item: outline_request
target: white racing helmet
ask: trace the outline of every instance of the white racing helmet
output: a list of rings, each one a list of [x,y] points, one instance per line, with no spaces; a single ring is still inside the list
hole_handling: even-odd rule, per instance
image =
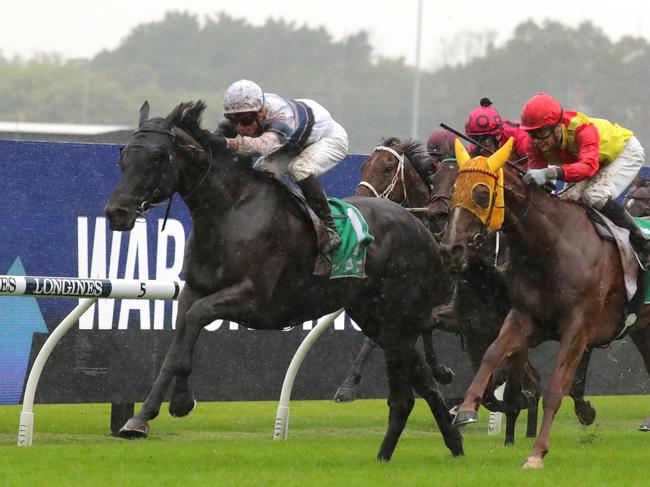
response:
[[[224,95],[224,115],[237,113],[258,111],[264,106],[264,94],[261,88],[255,83],[249,80],[242,79],[230,85],[227,89]]]

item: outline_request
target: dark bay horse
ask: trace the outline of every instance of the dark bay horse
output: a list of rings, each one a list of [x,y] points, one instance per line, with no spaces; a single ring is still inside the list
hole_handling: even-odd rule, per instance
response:
[[[460,169],[453,196],[451,220],[442,241],[441,248],[449,267],[458,270],[467,267],[471,244],[485,235],[487,228],[501,229],[506,238],[509,250],[509,262],[504,274],[511,303],[511,308],[496,339],[485,352],[479,369],[466,393],[455,420],[458,425],[476,421],[475,407],[481,399],[494,369],[508,359],[508,384],[514,390],[522,385],[528,349],[548,340],[558,340],[560,345],[553,372],[543,396],[543,416],[540,432],[531,452],[522,465],[526,468],[542,468],[544,456],[548,453],[550,433],[554,417],[581,361],[586,347],[608,344],[619,332],[627,301],[620,258],[615,244],[602,239],[596,232],[583,207],[573,202],[557,198],[542,188],[526,185],[521,178],[521,169],[507,162],[512,146],[512,139],[489,158],[480,156],[471,159],[462,145],[457,142],[456,153]],[[650,308],[645,307],[632,328],[631,337],[642,353],[646,367],[650,366],[650,328],[645,326],[650,319]]]
[[[400,142],[398,138],[389,138],[378,147],[361,166],[361,181],[357,187],[357,195],[369,194],[384,197],[416,209],[426,209],[426,213],[418,212],[419,216],[426,215],[432,235],[441,236],[448,221],[451,196],[458,169],[452,146],[443,153],[431,179],[431,186],[422,183],[422,178],[411,161],[425,158],[422,145],[415,141]],[[473,260],[470,269],[456,281],[453,309],[447,303],[434,309],[434,328],[461,335],[473,367],[477,370],[484,352],[498,334],[502,322],[509,309],[509,303],[503,281],[493,262],[495,253],[494,246],[484,245],[481,249],[482,258]],[[506,416],[505,445],[514,444],[516,420],[522,407],[528,408],[527,436],[535,437],[537,429],[537,407],[541,390],[539,375],[530,363],[525,386],[526,393],[524,404],[520,397],[516,404],[504,404],[494,398],[494,390],[499,381],[493,381],[482,402],[492,410],[504,412]],[[336,392],[334,399],[340,402],[352,401],[369,356],[376,346],[370,339],[366,339],[343,382]],[[425,356],[439,382],[450,383],[453,376],[450,370],[437,362],[430,332],[423,334]]]
[[[361,178],[354,195],[388,199],[404,206],[419,217],[423,216],[431,191],[422,168],[428,165],[430,159],[421,143],[414,140],[401,141],[395,137],[390,137],[377,146],[361,166]],[[350,402],[354,400],[357,387],[361,380],[365,366],[377,344],[371,339],[366,337],[346,376],[334,395],[334,400],[338,402]],[[454,373],[447,367],[439,363],[436,357],[430,330],[422,335],[426,360],[431,367],[435,378],[439,383],[450,384]]]
[[[198,143],[203,102],[180,104],[166,117],[149,118],[148,102],[141,107],[139,127],[121,152],[122,176],[105,208],[112,230],[127,231],[133,228],[137,215],[179,192],[192,216],[192,230],[187,242],[184,265],[185,286],[180,296],[174,338],[155,383],[139,412],[122,427],[121,437],[145,437],[148,433],[148,421],[158,415],[165,393],[174,381],[169,408],[173,416],[187,415],[194,407],[194,397],[188,386],[194,345],[202,328],[216,319],[226,319],[254,329],[279,329],[319,317],[343,307],[365,334],[377,342],[385,352],[389,389],[389,414],[387,430],[377,456],[381,460],[390,460],[414,404],[413,388],[428,403],[447,447],[455,457],[463,454],[462,437],[451,425],[451,418],[428,365],[414,344],[431,319],[431,307],[448,300],[449,284],[435,241],[422,223],[400,206],[380,198],[349,198],[364,216],[375,241],[367,248],[366,279],[330,279],[312,274],[317,256],[317,242],[312,222],[299,203],[282,182],[235,161],[221,138],[204,150]]]

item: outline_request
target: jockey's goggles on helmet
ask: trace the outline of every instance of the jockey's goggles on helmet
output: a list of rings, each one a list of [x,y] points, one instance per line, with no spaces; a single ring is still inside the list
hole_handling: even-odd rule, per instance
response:
[[[225,118],[229,120],[234,126],[240,124],[246,126],[250,125],[257,120],[258,112],[245,112],[241,113],[237,113],[225,114]]]
[[[537,141],[542,141],[548,139],[554,132],[555,126],[546,126],[538,129],[527,131],[531,138]]]
[[[484,135],[472,136],[472,137],[475,141],[482,145],[489,141],[493,141],[496,145],[496,135],[494,134],[482,134]]]

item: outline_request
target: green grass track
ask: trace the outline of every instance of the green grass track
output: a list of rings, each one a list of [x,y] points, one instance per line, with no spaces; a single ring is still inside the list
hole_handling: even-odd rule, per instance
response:
[[[637,432],[637,427],[649,411],[647,398],[639,396],[590,397],[598,412],[595,425],[582,427],[573,414],[572,402],[567,398],[556,418],[551,440],[551,452],[546,458],[544,470],[522,470],[519,465],[529,452],[533,440],[525,437],[525,417],[521,417],[515,447],[503,447],[503,435],[487,436],[487,412],[481,409],[478,424],[465,428],[465,457],[453,458],[445,447],[424,402],[419,399],[391,462],[381,464],[374,459],[386,427],[387,408],[383,400],[364,400],[342,405],[327,401],[297,401],[292,403],[288,441],[272,441],[277,402],[202,403],[186,418],[172,418],[167,413],[165,404],[160,416],[151,423],[149,439],[129,441],[109,436],[110,405],[36,405],[33,447],[16,446],[20,406],[0,406],[0,486],[65,486],[70,485],[145,486],[366,486],[544,486],[650,486],[650,475],[647,470],[650,434]]]

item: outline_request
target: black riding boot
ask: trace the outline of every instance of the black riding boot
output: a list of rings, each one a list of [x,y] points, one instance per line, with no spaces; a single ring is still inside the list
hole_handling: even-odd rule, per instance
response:
[[[608,200],[600,211],[616,225],[626,229],[630,232],[630,241],[640,260],[642,265],[646,270],[650,268],[650,241],[636,223],[633,218],[622,205],[612,200]]]
[[[325,193],[319,180],[315,176],[311,175],[309,177],[297,182],[301,189],[308,204],[325,225],[328,237],[322,248],[322,252],[326,254],[330,253],[340,246],[341,242]]]

